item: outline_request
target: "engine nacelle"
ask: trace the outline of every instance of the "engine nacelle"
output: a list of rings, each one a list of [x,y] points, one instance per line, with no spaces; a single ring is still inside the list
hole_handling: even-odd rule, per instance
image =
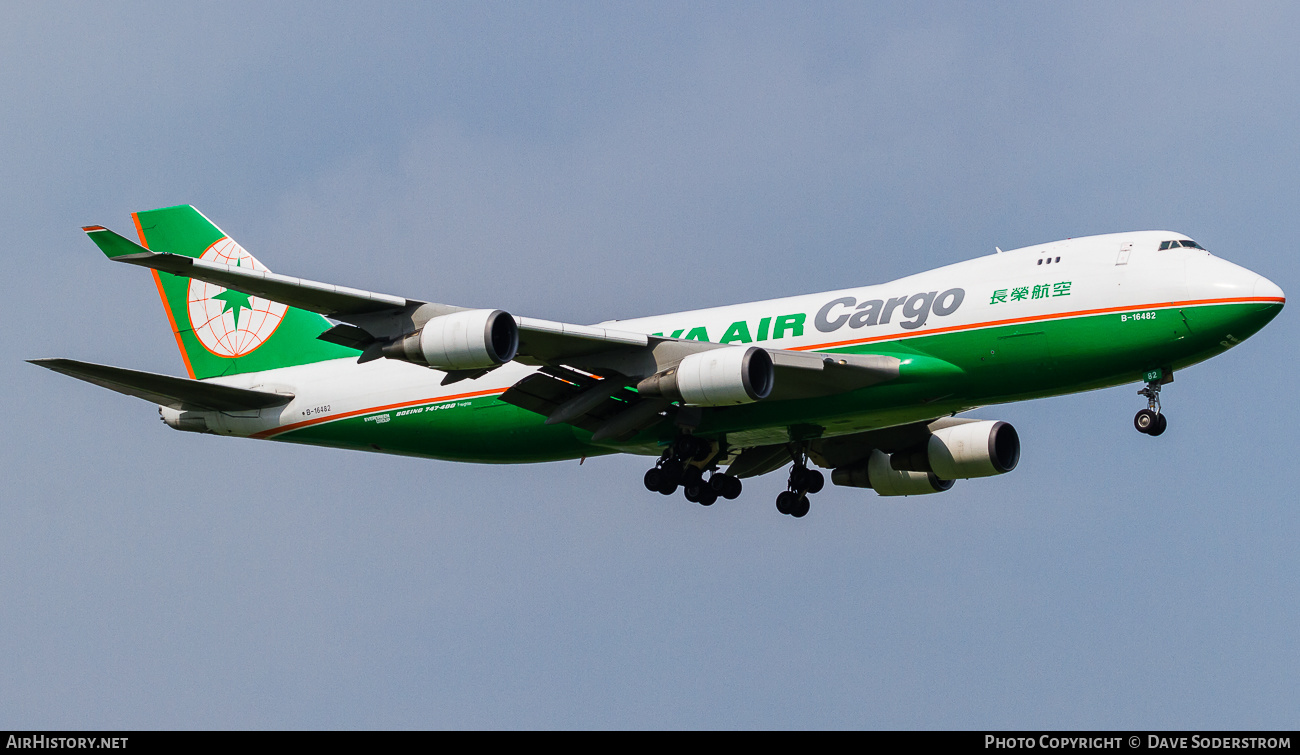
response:
[[[1017,432],[1012,425],[1003,421],[981,421],[945,427],[934,431],[928,443],[928,452],[931,470],[943,479],[964,479],[997,475],[1011,471],[1017,466],[1020,456],[1020,444]]]
[[[519,342],[518,327],[513,317],[504,311],[482,309],[461,311],[431,319],[418,331],[385,346],[382,353],[386,357],[405,360],[443,370],[467,370],[491,368],[512,360],[516,354]]]
[[[880,496],[895,496],[922,495],[946,491],[954,485],[953,479],[944,479],[931,472],[896,470],[891,465],[889,456],[876,448],[871,454],[867,461],[853,466],[837,468],[832,471],[832,481],[834,485],[868,488],[873,488]]]
[[[924,447],[916,449],[909,453],[895,453],[890,461],[894,469],[918,472],[932,472],[942,479],[965,479],[998,475],[1008,472],[1017,466],[1020,455],[1020,442],[1014,427],[1007,422],[986,420],[954,424],[934,430]]]
[[[637,386],[638,392],[650,395],[658,395],[693,406],[723,406],[750,403],[761,400],[770,395],[775,381],[775,372],[771,356],[762,348],[737,346],[714,349],[689,355],[675,367],[642,380]]]

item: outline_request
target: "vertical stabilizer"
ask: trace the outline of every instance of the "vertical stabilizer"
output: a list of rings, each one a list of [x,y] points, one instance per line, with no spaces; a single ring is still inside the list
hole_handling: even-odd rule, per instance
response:
[[[316,339],[332,325],[321,315],[199,281],[156,270],[152,272],[189,375],[199,379],[265,370],[357,355],[355,350]],[[141,244],[151,250],[183,255],[221,264],[267,270],[263,265],[192,206],[184,205],[136,213],[132,213]]]

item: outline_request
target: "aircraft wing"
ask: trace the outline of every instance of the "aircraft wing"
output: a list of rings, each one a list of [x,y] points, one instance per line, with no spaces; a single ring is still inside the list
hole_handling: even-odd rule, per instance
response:
[[[769,349],[774,365],[776,382],[768,400],[786,400],[819,397],[852,391],[896,378],[900,373],[900,360],[894,356],[874,355],[855,355]]]
[[[33,364],[118,392],[177,410],[244,411],[275,407],[287,404],[295,397],[291,394],[274,393],[238,388],[200,381],[67,359],[53,358],[28,360]]]
[[[663,418],[646,414],[653,405],[666,410],[667,402],[645,399],[632,390],[614,391],[607,382],[594,389],[593,384],[611,376],[622,378],[621,389],[636,385],[637,380],[670,369],[691,354],[727,347],[723,344],[650,335],[600,326],[577,325],[526,317],[513,318],[519,335],[514,361],[551,369],[554,374],[521,381],[504,399],[552,418],[564,405],[563,421],[581,426],[600,424],[602,437],[619,437]],[[318,338],[362,351],[359,362],[395,355],[394,345],[417,332],[433,318],[470,311],[464,307],[429,302],[302,279],[249,268],[225,265],[144,247],[100,225],[82,229],[110,259],[194,279],[318,313],[340,322]],[[773,361],[775,386],[768,400],[787,400],[839,394],[898,377],[899,359],[881,355],[845,355],[766,349]],[[444,384],[487,374],[493,367],[447,368]],[[603,402],[593,403],[582,412],[573,411],[579,393],[587,393],[586,402],[594,402],[592,390],[606,393]],[[573,375],[593,375],[593,380],[574,380]]]
[[[150,250],[102,226],[88,226],[82,229],[110,259],[199,280],[327,316],[347,324],[325,332],[322,339],[363,350],[379,340],[401,336],[414,331],[433,317],[468,310],[464,307],[427,302],[206,261],[186,256]],[[651,339],[644,334],[530,318],[518,318],[521,362],[540,364],[595,353],[614,347],[646,347]]]
[[[82,229],[110,259],[200,280],[266,299],[333,317],[401,310],[424,303],[403,298],[280,275],[269,272],[214,263],[182,255],[152,251],[102,226],[89,226]]]
[[[609,437],[620,438],[634,433],[641,423],[657,416],[667,406],[667,402],[651,402],[643,400],[631,387],[631,381],[620,375],[597,376],[561,367],[544,367],[518,382],[502,395],[501,400],[527,410],[547,417],[546,424],[570,424],[589,431],[599,440]]]

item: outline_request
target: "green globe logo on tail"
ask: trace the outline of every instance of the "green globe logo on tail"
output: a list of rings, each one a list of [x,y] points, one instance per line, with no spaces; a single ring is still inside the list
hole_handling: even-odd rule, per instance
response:
[[[319,314],[180,275],[154,269],[153,274],[175,339],[190,377],[201,379],[241,374],[357,356],[359,351],[317,338],[332,325]],[[258,260],[192,206],[183,205],[132,213],[140,241],[138,246],[99,225],[84,229],[110,259],[145,251],[202,259],[206,262],[270,272]]]
[[[194,334],[205,348],[216,356],[227,358],[238,357],[248,354],[263,345],[281,324],[288,309],[286,305],[190,278],[187,299],[187,308]],[[224,237],[207,248],[200,257],[205,261],[266,271],[266,267],[229,237]]]

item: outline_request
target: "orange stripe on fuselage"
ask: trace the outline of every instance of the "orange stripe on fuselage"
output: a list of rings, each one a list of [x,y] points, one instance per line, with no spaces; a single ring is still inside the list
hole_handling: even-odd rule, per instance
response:
[[[184,346],[180,330],[167,298],[157,269],[151,271],[158,292],[168,318],[169,323],[174,335],[186,369],[191,379],[195,379],[195,373],[192,367]],[[141,246],[147,249],[148,244],[137,214],[133,212],[131,215],[135,225]]]
[[[807,346],[791,347],[791,351],[806,351],[847,346],[873,342],[897,340],[990,327],[995,327],[1025,323],[1137,310],[1162,309],[1179,307],[1252,302],[1269,303],[1285,303],[1285,298],[1277,297],[1247,297],[1180,301],[1141,305],[1131,305],[1039,315],[929,329],[910,333],[897,333]]]
[[[1285,303],[1285,297],[1249,297],[1170,302],[1165,303],[1084,310],[1055,314],[1031,316],[940,328],[906,334],[894,334],[851,340],[796,347],[791,347],[790,351],[809,351],[878,341],[895,340],[981,328],[1134,310],[1160,309],[1184,306],[1258,302],[1263,303]],[[438,398],[427,398],[320,417],[255,433],[251,438],[264,439],[286,432],[322,423],[349,418],[361,415],[425,404],[440,403],[468,398],[503,394],[506,389],[499,388]]]
[[[432,397],[369,408],[333,415],[324,416],[279,427],[253,434],[252,438],[263,439],[273,435],[306,427],[330,421],[340,420],[361,415],[397,409],[424,404],[444,403],[463,399],[502,394],[507,389],[497,388],[480,391],[441,397]]]

